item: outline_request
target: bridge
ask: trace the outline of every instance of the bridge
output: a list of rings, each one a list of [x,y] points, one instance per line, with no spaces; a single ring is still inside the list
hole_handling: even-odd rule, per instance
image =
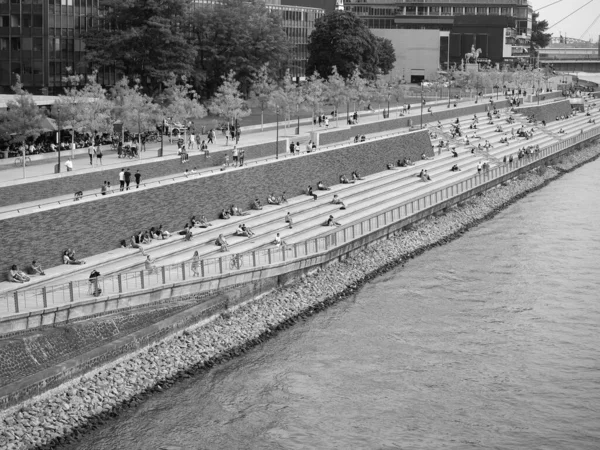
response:
[[[600,59],[591,60],[587,59],[557,60],[540,58],[540,64],[551,64],[555,71],[564,72],[583,72],[600,73]]]

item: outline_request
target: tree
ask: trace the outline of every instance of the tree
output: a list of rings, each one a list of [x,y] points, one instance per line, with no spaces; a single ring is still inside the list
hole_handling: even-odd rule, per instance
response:
[[[291,119],[291,114],[297,104],[297,85],[293,81],[289,70],[288,68],[281,82],[273,94],[272,105],[282,113],[286,122],[285,126],[287,130],[288,123]]]
[[[159,117],[157,105],[152,102],[152,98],[143,93],[139,80],[134,80],[133,86],[129,86],[129,79],[123,76],[115,85],[111,91],[111,97],[114,103],[114,114],[115,118],[123,123],[123,128],[133,134],[138,133],[138,141],[141,147],[141,134],[149,129],[155,128],[159,120]]]
[[[172,72],[170,76],[163,84],[163,89],[160,95],[157,96],[156,101],[160,108],[163,116],[168,117],[174,122],[179,122],[187,125],[188,120],[199,118],[206,116],[206,109],[199,103],[197,94],[187,82],[187,77],[183,76],[180,79],[182,83],[178,83],[176,75]]]
[[[207,98],[212,97],[221,83],[222,77],[234,70],[242,92],[248,95],[255,76],[264,64],[268,63],[268,74],[278,80],[283,74],[291,48],[291,44],[281,24],[281,19],[276,11],[269,11],[264,4],[254,1],[250,2],[239,0],[222,0],[209,7],[196,7],[190,18],[190,26],[198,53],[195,60],[194,75],[194,87]]]
[[[325,93],[328,102],[334,106],[335,110],[336,126],[339,126],[338,113],[338,107],[340,103],[344,103],[348,101],[348,93],[346,89],[346,84],[344,79],[338,72],[336,66],[333,66],[331,75],[329,75],[325,84],[326,88]]]
[[[103,4],[103,16],[90,31],[84,34],[84,40],[86,51],[83,65],[99,68],[109,63],[114,65],[119,73],[132,78],[138,77],[149,92],[160,88],[160,83],[167,80],[172,72],[178,75],[190,75],[192,71],[196,50],[186,35],[187,30],[182,26],[181,19],[187,16],[189,6],[187,0],[129,0],[124,2],[120,0],[106,0]]]
[[[248,116],[251,112],[246,101],[242,97],[240,90],[240,82],[235,79],[235,74],[232,69],[227,76],[222,76],[222,83],[217,90],[210,104],[209,108],[211,112],[227,119],[231,123],[237,125],[237,119]]]
[[[331,76],[334,65],[343,79],[351,76],[355,68],[359,68],[364,78],[375,79],[378,74],[385,70],[390,71],[391,54],[388,53],[392,43],[384,43],[374,36],[363,20],[352,12],[334,11],[318,19],[315,23],[315,28],[309,37],[308,51],[309,57],[305,73],[309,75],[317,71],[324,76]]]
[[[259,105],[261,109],[261,131],[263,131],[264,121],[264,111],[272,101],[273,96],[277,86],[276,83],[269,74],[269,65],[267,62],[258,70],[253,79],[252,84],[252,89],[251,93],[252,97]]]
[[[45,131],[42,126],[43,114],[30,93],[24,90],[18,74],[16,82],[12,89],[16,93],[14,100],[10,100],[7,104],[7,110],[0,112],[0,138],[7,142],[21,143],[23,170],[23,177],[25,177],[25,149],[24,142],[28,139],[36,139],[41,133]]]
[[[534,12],[532,16],[532,33],[530,41],[530,53],[532,58],[537,58],[538,53],[540,48],[544,48],[548,46],[551,42],[552,33],[547,33],[549,26],[547,20],[538,20],[539,16],[539,12]]]
[[[383,74],[389,74],[392,70],[396,61],[396,56],[394,48],[392,42],[388,39],[376,37],[377,47],[378,67]]]
[[[24,142],[29,138],[35,139],[45,131],[42,125],[42,121],[44,116],[39,107],[35,102],[32,95],[24,89],[19,76],[17,75],[16,83],[11,87],[15,94],[14,99],[7,102],[7,110],[0,113],[0,138],[5,141],[9,142],[20,143]]]
[[[318,72],[314,72],[308,79],[304,86],[304,95],[305,101],[312,114],[313,124],[314,127],[314,119],[316,114],[321,114],[323,110],[323,106],[325,95],[326,87],[325,83]]]
[[[369,88],[368,81],[362,77],[358,68],[355,69],[351,76],[346,81],[347,90],[348,94],[348,102],[354,102],[354,110],[357,111],[357,103],[359,109],[361,104],[370,100],[372,93]]]

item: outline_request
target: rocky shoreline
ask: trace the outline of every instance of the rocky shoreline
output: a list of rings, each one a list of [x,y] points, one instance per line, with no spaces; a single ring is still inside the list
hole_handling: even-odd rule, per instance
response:
[[[379,241],[342,262],[331,265],[280,289],[239,307],[211,321],[200,324],[90,373],[34,399],[0,413],[0,449],[12,449],[52,448],[76,439],[80,435],[117,415],[122,409],[137,405],[147,396],[166,389],[180,378],[188,378],[224,360],[240,354],[302,318],[313,314],[353,293],[364,283],[435,246],[442,245],[459,237],[471,228],[492,217],[512,203],[582,165],[600,157],[600,146],[593,145],[561,157],[556,165],[536,169],[464,202],[440,215],[432,216],[386,240]]]

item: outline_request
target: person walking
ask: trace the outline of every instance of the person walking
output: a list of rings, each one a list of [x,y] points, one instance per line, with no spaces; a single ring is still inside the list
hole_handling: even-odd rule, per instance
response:
[[[124,178],[126,190],[129,190],[129,186],[131,181],[131,173],[128,168],[124,173]]]
[[[238,166],[238,162],[239,152],[236,145],[235,147],[235,144],[232,153],[232,161],[236,168]]]
[[[141,179],[141,174],[139,170],[137,170],[134,176],[135,178],[136,185],[136,189],[139,188],[140,183]]]
[[[238,160],[239,158],[239,163],[240,167],[243,166],[244,163],[245,151],[243,148],[239,150],[239,155]]]
[[[95,149],[93,145],[90,144],[88,147],[89,164],[93,166],[93,158],[95,153]]]
[[[122,169],[119,175],[120,191],[123,191],[125,186],[125,169]]]
[[[72,171],[73,169],[73,163],[70,157],[65,164],[65,166],[68,172]]]

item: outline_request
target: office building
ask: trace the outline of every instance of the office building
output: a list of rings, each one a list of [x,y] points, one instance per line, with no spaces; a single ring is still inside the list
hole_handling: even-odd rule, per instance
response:
[[[0,0],[0,93],[12,93],[10,87],[16,80],[15,74],[20,75],[23,83],[27,89],[36,94],[62,93],[62,78],[66,73],[66,67],[76,68],[83,57],[83,43],[80,35],[94,25],[98,17],[98,8],[99,0]],[[114,83],[114,74],[102,72],[99,78],[108,84]]]
[[[77,73],[85,73],[86,68],[79,64],[84,55],[83,33],[96,25],[99,17],[98,13],[101,0],[0,0],[0,93],[12,93],[10,86],[14,83],[18,73],[26,89],[35,94],[62,94],[64,85],[63,78],[67,73],[67,67],[73,68]],[[307,46],[308,38],[314,27],[314,22],[325,13],[324,9],[298,6],[282,5],[280,0],[266,0],[267,7],[281,15],[283,28],[294,45],[289,64],[293,76],[303,76],[308,58]],[[114,85],[117,73],[109,66],[103,68],[98,75],[99,82],[105,85]],[[218,2],[211,0],[196,0],[195,4],[204,6]]]
[[[481,49],[480,59],[492,63],[501,63],[528,56],[532,23],[532,7],[527,0],[458,0],[451,3],[433,0],[408,1],[400,0],[344,0],[345,10],[353,12],[362,17],[375,34],[380,34],[391,39],[397,51],[397,55],[405,55],[408,61],[397,60],[395,71],[405,73],[407,78],[419,79],[424,72],[426,78],[431,77],[432,67],[437,64],[439,71],[460,65],[466,54],[471,51],[472,46]],[[421,30],[422,39],[417,32],[414,38],[407,38],[406,31],[398,32],[392,30]],[[439,32],[439,43],[435,45],[426,30]],[[429,55],[427,61],[421,57],[420,52]],[[439,53],[433,57],[437,46]]]

